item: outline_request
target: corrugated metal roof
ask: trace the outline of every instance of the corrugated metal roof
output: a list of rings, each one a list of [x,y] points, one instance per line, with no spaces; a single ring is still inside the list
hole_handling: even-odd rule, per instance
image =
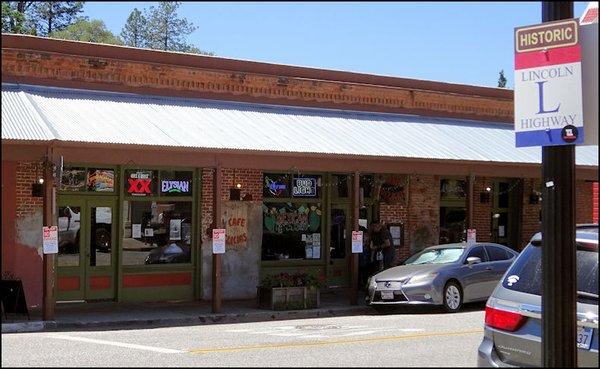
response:
[[[45,87],[2,84],[2,139],[23,139],[46,140],[54,138],[61,141],[87,142],[261,151],[357,155],[518,163],[541,163],[541,148],[516,148],[513,127],[506,124],[444,118],[265,105],[197,99],[190,99]],[[577,165],[598,166],[598,146],[578,146],[576,150]]]

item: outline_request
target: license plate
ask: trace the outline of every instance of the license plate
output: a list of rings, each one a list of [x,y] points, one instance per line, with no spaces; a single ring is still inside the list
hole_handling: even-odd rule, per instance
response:
[[[394,296],[393,291],[381,291],[381,298],[387,300],[394,299]]]
[[[593,332],[593,328],[589,327],[578,327],[577,332],[577,347],[582,349],[589,350],[590,348]]]

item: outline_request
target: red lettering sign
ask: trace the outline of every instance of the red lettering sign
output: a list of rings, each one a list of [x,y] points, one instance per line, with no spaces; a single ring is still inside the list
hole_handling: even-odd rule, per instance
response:
[[[151,194],[150,183],[151,185],[151,179],[142,179],[130,178],[128,179],[129,185],[128,193],[135,194]]]

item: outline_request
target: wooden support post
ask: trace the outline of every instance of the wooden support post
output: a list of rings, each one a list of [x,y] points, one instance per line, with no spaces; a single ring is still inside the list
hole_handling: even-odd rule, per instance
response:
[[[358,305],[358,282],[359,274],[359,254],[355,253],[351,253],[351,282],[350,305]],[[353,190],[353,210],[352,214],[353,228],[354,232],[359,230],[359,198],[360,174],[358,171],[354,173]]]
[[[474,186],[475,176],[471,173],[467,178],[468,195],[467,200],[467,223],[469,230],[474,228]]]
[[[48,147],[46,157],[44,161],[44,173],[43,178],[44,182],[43,205],[43,226],[49,226],[56,225],[56,194],[53,175],[54,171],[54,152],[52,147]],[[43,254],[43,320],[49,321],[55,319],[55,281],[56,277],[55,270],[55,254]]]
[[[213,254],[212,261],[212,313],[218,313],[221,309],[221,254]],[[218,162],[213,177],[213,229],[222,227],[221,214],[221,194],[222,180],[221,167]]]

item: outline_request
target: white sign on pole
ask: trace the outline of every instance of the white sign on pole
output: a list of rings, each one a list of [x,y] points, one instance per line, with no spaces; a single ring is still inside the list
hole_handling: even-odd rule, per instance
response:
[[[362,253],[363,251],[363,231],[352,231],[352,253]]]
[[[467,229],[467,243],[472,244],[472,243],[476,243],[476,229]]]
[[[50,226],[48,227],[43,227],[43,254],[58,254],[58,226]]]
[[[585,141],[582,95],[582,78],[581,49],[579,43],[579,26],[576,20],[570,19],[517,28],[515,30],[515,76],[514,109],[516,147],[581,144]]]
[[[225,252],[226,233],[226,229],[213,229],[212,238],[213,254],[224,254]]]

